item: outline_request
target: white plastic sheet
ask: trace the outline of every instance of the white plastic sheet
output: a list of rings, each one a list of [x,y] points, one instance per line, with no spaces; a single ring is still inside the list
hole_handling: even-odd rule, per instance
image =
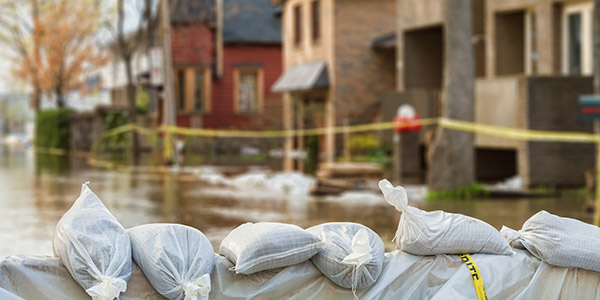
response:
[[[471,256],[478,265],[489,299],[600,299],[600,273],[583,269],[554,267],[538,260],[526,251],[517,249],[514,255],[475,254]],[[373,286],[357,292],[360,299],[475,299],[476,295],[470,273],[457,255],[415,256],[399,251],[386,254],[381,275]],[[228,270],[233,264],[221,256],[217,256],[215,268],[211,277],[212,287],[209,299],[354,299],[351,290],[339,287],[321,274],[312,262],[308,261],[285,268],[246,275],[236,274]],[[27,299],[90,299],[70,276],[64,267],[51,257],[17,257],[0,258],[0,288],[6,292]],[[165,299],[152,288],[134,263],[133,273],[126,292],[121,295],[121,300],[142,299]]]
[[[94,300],[111,300],[116,298],[127,289],[127,282],[131,275],[132,264],[131,253],[131,246],[129,236],[123,227],[107,209],[96,195],[84,183],[79,197],[71,207],[58,222],[54,232],[53,245],[54,253],[66,267],[74,278]]]
[[[211,288],[210,279],[214,264],[214,252],[210,243],[203,233],[194,228],[177,224],[148,224],[135,227],[128,230],[131,238],[133,258],[154,288],[162,295],[171,300],[207,300]]]
[[[387,202],[395,207],[398,211],[402,212],[395,238],[399,249],[417,255],[453,254],[474,253],[507,254],[513,253],[508,243],[494,227],[480,220],[460,214],[455,214],[439,211],[427,212],[414,207],[408,206],[408,199],[404,188],[399,186],[395,187],[387,180],[380,180],[379,186]]]

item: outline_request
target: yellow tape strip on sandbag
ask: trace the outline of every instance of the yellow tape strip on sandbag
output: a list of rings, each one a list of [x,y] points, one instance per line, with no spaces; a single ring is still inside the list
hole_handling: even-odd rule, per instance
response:
[[[461,254],[463,255],[459,255],[469,270],[470,271],[473,282],[477,295],[478,300],[487,300],[487,297],[482,279],[481,280],[481,275],[477,266],[477,265],[470,255],[466,254]]]

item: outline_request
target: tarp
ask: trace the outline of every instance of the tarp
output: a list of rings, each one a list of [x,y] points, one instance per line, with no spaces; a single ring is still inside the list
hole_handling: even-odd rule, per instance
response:
[[[523,250],[515,249],[515,254],[511,256],[483,254],[475,254],[471,256],[477,264],[489,299],[600,299],[600,273],[582,269],[555,267],[542,262]],[[453,255],[417,256],[398,251],[386,253],[382,273],[374,285],[357,293],[359,299],[477,299],[470,272],[459,256]],[[351,290],[339,287],[321,274],[311,261],[280,269],[260,272],[250,275],[243,275],[227,270],[233,265],[222,256],[217,256],[215,268],[211,277],[212,289],[209,299],[354,299]],[[54,257],[36,256],[12,256],[0,260],[0,299],[7,299],[89,299],[85,292],[70,276],[66,269]],[[150,285],[138,267],[134,265],[132,277],[129,281],[127,290],[119,299],[163,299]]]

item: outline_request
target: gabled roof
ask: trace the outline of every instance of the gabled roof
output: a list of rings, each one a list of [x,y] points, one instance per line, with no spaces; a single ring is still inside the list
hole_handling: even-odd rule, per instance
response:
[[[224,0],[223,6],[224,14],[224,21],[223,38],[225,43],[246,43],[281,44],[282,38],[280,17],[281,13],[280,7],[270,3],[270,0]]]
[[[201,23],[214,24],[216,19],[215,6],[215,0],[171,0],[171,23]]]

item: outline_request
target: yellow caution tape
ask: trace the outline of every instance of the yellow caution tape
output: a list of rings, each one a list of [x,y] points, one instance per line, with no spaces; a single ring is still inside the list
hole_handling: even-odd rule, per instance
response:
[[[511,139],[531,141],[553,141],[568,142],[589,143],[593,142],[597,143],[600,142],[600,137],[591,133],[571,132],[562,132],[544,131],[525,129],[521,129],[497,126],[483,124],[442,118],[439,121],[439,125],[445,128],[483,134]]]
[[[394,129],[394,122],[382,122],[376,123],[348,126],[344,126],[325,128],[318,128],[295,130],[267,130],[263,131],[245,130],[230,130],[195,128],[190,128],[171,126],[164,126],[154,129],[146,128],[132,124],[127,124],[113,129],[104,133],[105,137],[121,134],[134,130],[141,134],[149,135],[162,133],[189,136],[226,138],[278,138],[315,135],[364,132]],[[512,128],[463,121],[444,118],[428,118],[420,120],[421,126],[438,125],[443,128],[470,132],[510,139],[526,141],[546,141],[565,142],[588,143],[600,143],[600,137],[591,133],[575,132],[564,132],[546,131]]]
[[[463,255],[459,255],[469,270],[471,275],[472,279],[477,295],[477,300],[487,300],[487,297],[482,279],[481,280],[481,275],[477,266],[477,265],[470,255],[466,254],[461,254]]]
[[[134,130],[142,134],[156,134],[161,132],[189,136],[211,137],[232,138],[280,138],[294,136],[300,136],[321,135],[331,133],[335,134],[344,133],[352,133],[394,129],[394,122],[382,122],[376,123],[349,126],[329,127],[294,130],[266,130],[262,131],[246,130],[229,130],[179,127],[173,126],[162,126],[156,129],[152,129],[146,128],[132,124],[123,125],[105,132],[102,136],[107,137],[125,133]],[[439,121],[437,118],[421,119],[420,122],[421,126],[426,126],[435,124]],[[406,125],[413,125],[409,123]]]

